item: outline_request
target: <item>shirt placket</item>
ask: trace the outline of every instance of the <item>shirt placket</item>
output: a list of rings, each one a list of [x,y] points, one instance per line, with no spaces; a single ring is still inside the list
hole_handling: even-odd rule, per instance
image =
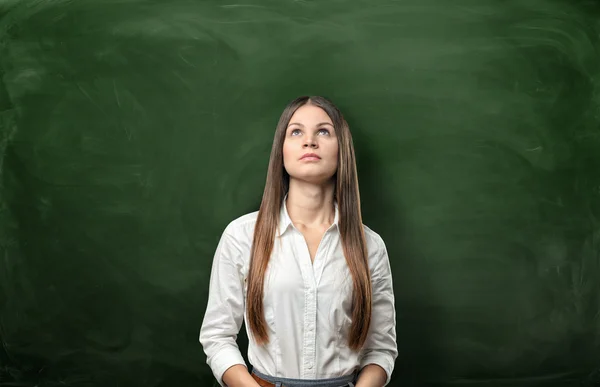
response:
[[[301,233],[297,231],[297,246],[303,246],[303,248],[298,249],[301,254],[300,265],[304,282],[305,292],[304,324],[303,347],[302,360],[303,358],[303,368],[302,373],[304,378],[312,379],[316,378],[316,328],[317,298],[315,277],[307,245]],[[317,255],[320,253],[317,250]]]

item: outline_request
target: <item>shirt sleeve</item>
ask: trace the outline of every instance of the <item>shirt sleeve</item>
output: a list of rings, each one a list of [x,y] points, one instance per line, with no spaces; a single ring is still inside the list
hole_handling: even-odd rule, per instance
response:
[[[387,375],[387,379],[385,385],[389,384],[396,359],[398,355],[396,337],[396,324],[395,303],[391,269],[388,254],[383,240],[380,240],[380,248],[376,259],[371,270],[372,274],[372,285],[373,289],[372,294],[373,299],[372,308],[372,318],[369,332],[366,343],[361,352],[360,359],[360,369],[369,364],[374,364],[378,365],[384,369]]]
[[[218,244],[214,257],[210,276],[208,300],[206,310],[200,331],[199,340],[203,347],[206,357],[206,361],[220,386],[226,386],[222,379],[223,375],[228,368],[237,364],[247,366],[236,342],[243,320],[245,307],[244,292],[244,281],[241,249],[239,244],[226,228]]]

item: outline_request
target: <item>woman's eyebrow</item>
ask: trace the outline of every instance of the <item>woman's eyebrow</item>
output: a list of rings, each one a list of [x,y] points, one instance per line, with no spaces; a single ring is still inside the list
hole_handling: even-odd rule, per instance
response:
[[[329,125],[333,127],[333,124],[332,124],[328,122],[322,122],[316,125],[319,126],[317,127],[325,125]],[[300,123],[291,123],[287,126],[289,127],[293,125],[298,125],[304,127],[304,125]]]

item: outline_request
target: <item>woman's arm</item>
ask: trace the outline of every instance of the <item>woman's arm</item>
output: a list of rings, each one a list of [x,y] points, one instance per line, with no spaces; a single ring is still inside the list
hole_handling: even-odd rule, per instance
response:
[[[252,377],[244,365],[237,364],[227,369],[223,375],[222,379],[226,386],[231,387],[261,387]]]
[[[397,355],[395,303],[391,269],[385,243],[379,238],[380,247],[377,255],[373,262],[372,272],[372,295],[373,299],[371,324],[366,343],[361,352],[360,361],[361,371],[355,387],[382,387],[389,384]]]
[[[220,386],[237,387],[254,387],[258,385],[250,375],[236,341],[243,319],[245,306],[242,249],[237,239],[230,234],[230,230],[226,227],[217,247],[212,266],[209,287],[209,295],[205,314],[200,333],[199,340],[203,347],[206,355],[206,360]]]
[[[356,387],[379,387],[385,385],[387,380],[387,375],[385,370],[381,367],[375,364],[369,364],[364,367],[361,371],[357,380]]]

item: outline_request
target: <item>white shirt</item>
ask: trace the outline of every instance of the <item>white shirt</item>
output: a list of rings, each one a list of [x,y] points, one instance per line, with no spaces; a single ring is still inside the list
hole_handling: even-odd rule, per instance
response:
[[[258,211],[241,216],[230,223],[223,232],[215,254],[210,278],[208,302],[199,338],[207,357],[207,362],[219,384],[225,386],[222,377],[226,370],[236,364],[246,365],[236,342],[243,318],[249,339],[248,360],[260,372],[273,376],[301,379],[332,378],[349,374],[371,363],[381,366],[387,373],[386,386],[389,382],[397,356],[395,307],[390,265],[385,244],[379,235],[364,225],[373,290],[372,318],[370,331],[365,345],[359,353],[349,349],[347,339],[351,321],[352,278],[344,257],[338,229],[338,209],[336,204],[334,222],[325,233],[312,263],[303,234],[295,228],[288,214],[284,200],[281,210],[279,224],[280,237],[276,235],[273,251],[265,277],[264,308],[270,342],[265,346],[257,346],[248,327],[245,306],[250,253]]]

